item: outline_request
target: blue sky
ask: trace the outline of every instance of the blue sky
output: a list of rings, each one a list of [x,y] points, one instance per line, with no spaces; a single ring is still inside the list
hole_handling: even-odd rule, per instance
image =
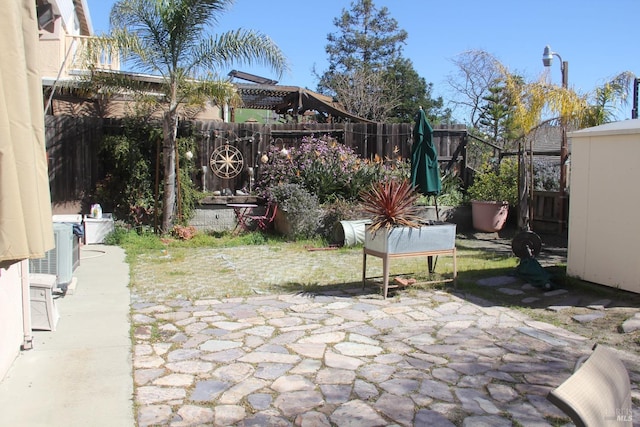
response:
[[[619,73],[627,70],[640,76],[640,46],[637,42],[636,31],[640,17],[640,0],[483,0],[451,0],[444,2],[432,0],[373,0],[377,8],[387,7],[391,15],[409,35],[403,50],[404,56],[410,59],[419,75],[434,85],[434,95],[450,99],[446,78],[456,71],[451,59],[466,50],[481,49],[493,54],[512,72],[518,73],[529,79],[536,79],[545,72],[541,58],[545,45],[550,45],[569,65],[569,85],[581,93],[589,93]],[[241,67],[235,69],[279,80],[280,84],[305,87],[315,89],[317,82],[312,72],[313,67],[322,72],[328,67],[325,50],[327,34],[338,31],[333,22],[345,9],[350,10],[351,0],[326,0],[322,2],[285,2],[246,0],[236,0],[231,9],[221,17],[216,33],[241,28],[256,30],[270,36],[282,50],[290,62],[290,72],[280,78],[266,69]],[[86,0],[90,10],[94,32],[108,32],[108,15],[114,0]],[[561,84],[559,59],[555,58],[547,76],[553,83]],[[625,115],[619,118],[630,118],[630,105]],[[225,76],[229,70],[219,70]]]

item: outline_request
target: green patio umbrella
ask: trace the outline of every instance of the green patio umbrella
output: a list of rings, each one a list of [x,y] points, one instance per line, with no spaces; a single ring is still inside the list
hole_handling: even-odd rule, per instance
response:
[[[433,143],[433,130],[426,117],[427,116],[421,106],[416,116],[413,132],[412,158],[411,167],[411,184],[422,194],[428,196],[434,196],[437,220],[439,221],[439,212],[437,202],[437,195],[441,193],[442,185],[437,152]],[[429,272],[433,273],[435,266],[432,256],[428,256],[428,262]]]
[[[411,182],[421,194],[428,196],[436,196],[440,194],[442,187],[437,151],[433,143],[433,130],[426,117],[424,110],[421,107],[416,116],[413,132],[412,160],[411,165]],[[437,203],[436,201],[436,214],[437,212]]]

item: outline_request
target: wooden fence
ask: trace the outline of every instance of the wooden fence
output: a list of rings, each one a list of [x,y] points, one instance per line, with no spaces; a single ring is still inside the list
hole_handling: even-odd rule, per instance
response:
[[[259,166],[259,157],[271,144],[284,148],[297,146],[308,136],[330,135],[362,157],[371,159],[377,156],[382,159],[409,159],[411,155],[412,133],[413,124],[270,124],[206,122],[181,122],[179,136],[192,136],[196,139],[197,149],[193,160],[196,172],[192,178],[198,187],[211,191],[227,188],[234,190],[246,187],[248,168]],[[104,177],[103,165],[99,161],[98,151],[101,139],[107,134],[122,134],[123,128],[120,120],[83,117],[47,116],[45,125],[51,194],[53,203],[60,203],[80,200],[92,191],[98,181]],[[446,128],[437,126],[434,130],[434,140],[441,164],[447,164],[465,171],[465,149],[458,148],[466,143],[467,134],[465,125],[457,125]],[[229,179],[215,175],[210,166],[212,153],[225,145],[233,146],[242,159],[242,173]]]
[[[533,191],[533,203],[531,207],[532,227],[534,231],[545,232],[552,232],[560,234],[567,230],[568,223],[567,223],[569,208],[569,197],[567,194],[563,195],[558,191],[536,191]]]
[[[302,142],[303,138],[312,135],[331,135],[365,159],[373,159],[376,155],[383,159],[410,159],[412,139],[412,124],[279,124],[225,123],[211,122],[184,122],[180,128],[181,136],[194,136],[198,147],[192,160],[196,166],[192,179],[199,188],[211,191],[227,188],[234,190],[244,188],[247,182],[246,168],[258,166],[259,156],[271,144],[284,148],[296,146]],[[47,116],[45,121],[51,195],[53,204],[82,201],[90,194],[106,172],[99,159],[98,151],[101,139],[106,135],[122,134],[123,126],[121,120],[81,117]],[[473,178],[468,165],[473,165],[473,151],[465,125],[435,127],[433,137],[442,167],[457,168],[466,186]],[[568,199],[561,200],[559,193],[535,191],[533,195],[533,229],[564,231],[567,224],[560,221],[560,211],[568,212]],[[213,174],[210,164],[212,152],[226,144],[235,147],[243,158],[243,173],[229,179],[222,178]]]
[[[97,154],[98,144],[102,137],[103,119],[84,117],[72,118],[46,116],[45,121],[45,131],[51,195],[53,203],[59,203],[82,199],[95,185],[97,181],[103,177]]]
[[[377,157],[385,162],[400,159],[406,160],[411,158],[412,130],[413,124],[297,124],[265,124],[205,122],[194,122],[191,132],[198,142],[198,154],[193,160],[203,174],[196,178],[208,190],[218,190],[226,188],[235,189],[246,187],[248,175],[244,174],[229,179],[218,176],[211,169],[212,154],[228,144],[236,148],[240,153],[246,168],[259,168],[259,159],[262,153],[266,152],[269,145],[285,149],[299,146],[306,137],[329,135],[351,149],[362,158],[373,159]],[[466,127],[460,124],[450,127],[435,127],[434,132],[434,143],[439,154],[439,162],[448,165],[453,158],[452,167],[465,171],[466,150],[457,148],[466,144],[467,134]]]

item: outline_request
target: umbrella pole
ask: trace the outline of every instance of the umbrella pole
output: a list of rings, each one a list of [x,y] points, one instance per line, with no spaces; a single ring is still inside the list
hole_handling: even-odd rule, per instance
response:
[[[428,269],[430,274],[434,273],[435,267],[436,266],[438,257],[428,256]],[[434,203],[436,211],[436,217],[437,221],[440,221],[438,204],[437,199],[437,195],[434,195]]]

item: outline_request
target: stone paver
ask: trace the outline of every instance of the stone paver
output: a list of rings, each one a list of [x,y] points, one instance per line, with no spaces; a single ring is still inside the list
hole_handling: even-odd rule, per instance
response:
[[[458,426],[511,426],[515,420],[523,425],[550,425],[549,417],[564,416],[545,400],[546,393],[570,376],[576,358],[589,353],[593,343],[560,328],[537,321],[503,307],[481,307],[448,292],[420,290],[385,300],[358,288],[321,294],[259,296],[243,298],[155,302],[135,300],[132,317],[135,339],[133,360],[138,426],[236,425],[397,426],[425,425]],[[511,276],[484,280],[484,286],[504,287],[513,281]],[[637,328],[638,317],[628,320],[627,329]],[[598,308],[591,313],[592,317],[605,314]],[[607,306],[606,301],[597,301],[593,306]]]
[[[626,333],[630,333],[635,331],[640,330],[640,313],[636,313],[632,318],[630,318],[623,322],[622,327],[623,332]]]
[[[572,316],[572,319],[578,322],[582,323],[586,323],[594,321],[599,319],[605,317],[605,313],[596,312],[594,313],[580,314]]]

